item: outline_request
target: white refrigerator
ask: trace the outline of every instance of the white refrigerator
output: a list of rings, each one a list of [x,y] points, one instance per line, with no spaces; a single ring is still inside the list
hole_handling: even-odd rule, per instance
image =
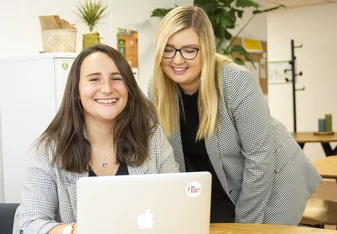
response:
[[[53,118],[61,102],[65,85],[67,80],[70,69],[76,55],[73,53],[47,53],[29,57],[0,59],[0,202],[12,203],[16,203],[20,202],[21,193],[26,179],[26,170],[30,160],[30,151],[33,143],[41,134],[46,128]]]

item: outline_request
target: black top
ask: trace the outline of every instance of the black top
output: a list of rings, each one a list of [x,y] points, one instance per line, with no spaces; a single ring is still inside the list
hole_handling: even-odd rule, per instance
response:
[[[129,173],[126,165],[121,163],[120,163],[119,167],[116,173],[116,176],[123,175],[129,175]],[[96,176],[97,176],[94,171],[90,168],[89,175],[89,177]]]
[[[186,170],[187,172],[198,171],[209,171],[212,175],[212,189],[211,212],[211,222],[234,222],[235,216],[235,208],[225,192],[218,178],[210,161],[205,145],[204,139],[196,141],[196,135],[199,124],[198,108],[197,104],[198,96],[198,91],[192,95],[186,95],[182,93],[182,98],[184,105],[184,109],[186,121],[184,120],[182,109],[180,111],[181,115],[180,120],[180,126],[183,150],[185,160]]]

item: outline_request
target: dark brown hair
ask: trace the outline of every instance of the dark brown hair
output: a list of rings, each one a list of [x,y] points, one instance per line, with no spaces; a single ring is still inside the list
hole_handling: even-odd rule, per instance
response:
[[[140,166],[145,160],[148,153],[148,143],[150,138],[153,133],[158,122],[156,112],[154,107],[147,99],[138,85],[131,69],[127,61],[120,52],[110,46],[102,44],[99,44],[92,47],[85,49],[76,57],[71,68],[66,85],[61,105],[56,115],[50,124],[38,140],[36,144],[45,144],[46,147],[55,143],[55,153],[53,156],[53,163],[60,162],[62,167],[68,171],[81,172],[88,170],[88,163],[90,159],[91,146],[85,135],[84,111],[79,98],[79,88],[80,70],[83,60],[89,55],[97,52],[101,52],[106,54],[113,60],[122,76],[128,91],[128,101],[124,109],[116,118],[116,123],[113,130],[113,136],[118,161],[132,166]]]

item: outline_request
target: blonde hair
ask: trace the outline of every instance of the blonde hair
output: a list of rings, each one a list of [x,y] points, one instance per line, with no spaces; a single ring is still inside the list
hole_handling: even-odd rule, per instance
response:
[[[202,65],[200,76],[200,83],[198,103],[199,121],[199,127],[197,133],[196,140],[199,140],[213,133],[218,121],[217,113],[218,103],[218,95],[222,96],[221,89],[219,89],[221,80],[216,77],[216,50],[214,34],[210,20],[202,8],[194,6],[179,6],[170,11],[162,20],[159,26],[156,34],[155,49],[155,62],[152,89],[151,91],[155,107],[157,108],[159,120],[167,136],[171,136],[179,127],[179,118],[177,108],[178,104],[176,101],[176,92],[181,97],[180,91],[177,84],[165,74],[161,66],[161,62],[164,49],[169,38],[174,34],[184,29],[192,28],[198,35],[200,40]]]

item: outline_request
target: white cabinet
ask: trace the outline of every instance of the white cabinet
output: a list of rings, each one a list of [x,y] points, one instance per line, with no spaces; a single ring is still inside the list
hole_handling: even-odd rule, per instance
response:
[[[52,53],[48,54],[42,54],[31,57],[4,59],[0,60],[0,202],[20,202],[20,198],[24,183],[26,179],[26,170],[30,160],[30,151],[33,143],[41,134],[46,128],[53,118],[61,102],[64,89],[70,68],[76,55],[67,53]]]

